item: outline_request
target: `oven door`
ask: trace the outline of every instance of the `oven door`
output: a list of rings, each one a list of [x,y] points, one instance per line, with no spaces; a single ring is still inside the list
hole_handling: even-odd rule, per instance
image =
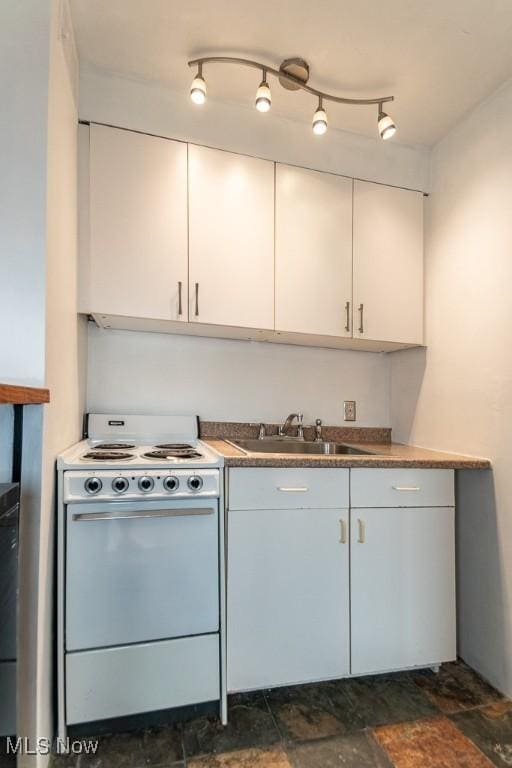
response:
[[[70,651],[121,645],[216,632],[219,628],[219,584],[218,499],[195,499],[179,501],[78,503],[68,505],[66,513],[66,649]]]

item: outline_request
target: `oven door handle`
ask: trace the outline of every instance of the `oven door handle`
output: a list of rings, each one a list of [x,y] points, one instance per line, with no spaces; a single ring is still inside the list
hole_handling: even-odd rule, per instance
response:
[[[184,507],[170,509],[139,511],[123,511],[104,513],[76,513],[72,515],[72,520],[77,522],[84,521],[117,520],[172,517],[185,516],[207,515],[214,514],[215,510],[207,507],[201,508],[189,508]]]

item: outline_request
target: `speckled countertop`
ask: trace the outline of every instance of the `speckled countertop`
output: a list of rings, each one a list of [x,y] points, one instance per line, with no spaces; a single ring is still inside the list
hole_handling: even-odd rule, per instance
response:
[[[443,452],[390,442],[350,441],[350,445],[365,450],[373,451],[372,455],[318,455],[270,453],[266,454],[246,452],[236,448],[224,439],[208,437],[202,438],[224,458],[225,467],[329,467],[362,468],[368,467],[383,468],[401,467],[405,468],[490,469],[492,463],[487,459]]]

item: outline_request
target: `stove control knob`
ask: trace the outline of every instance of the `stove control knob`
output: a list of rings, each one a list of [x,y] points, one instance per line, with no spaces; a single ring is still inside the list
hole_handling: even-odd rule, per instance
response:
[[[203,484],[203,481],[201,477],[197,476],[192,476],[188,478],[188,486],[190,490],[194,491],[198,491],[202,488]]]
[[[175,476],[170,475],[164,478],[163,485],[166,490],[170,492],[174,492],[178,489],[179,485],[179,479]]]
[[[148,492],[152,490],[154,486],[154,479],[148,476],[144,476],[139,479],[138,484],[139,489],[143,492]]]
[[[129,484],[128,480],[124,477],[116,477],[112,482],[112,487],[115,492],[120,494],[125,492],[128,488]]]
[[[94,495],[98,493],[102,488],[102,482],[99,478],[93,477],[89,477],[84,484],[85,491],[90,495]]]

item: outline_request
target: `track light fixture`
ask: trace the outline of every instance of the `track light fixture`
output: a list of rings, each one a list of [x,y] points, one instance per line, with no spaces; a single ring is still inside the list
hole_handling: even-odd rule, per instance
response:
[[[386,140],[390,138],[395,134],[397,129],[395,124],[392,118],[388,114],[383,111],[382,107],[382,103],[379,104],[378,123],[378,127],[379,133],[382,139]]]
[[[309,65],[303,59],[297,58],[284,60],[278,70],[261,63],[247,59],[224,56],[213,56],[196,59],[188,62],[190,67],[198,67],[197,73],[191,85],[190,95],[193,102],[197,104],[203,104],[206,99],[206,83],[202,75],[202,68],[204,64],[220,63],[232,64],[257,69],[263,72],[263,77],[257,90],[255,102],[256,109],[261,112],[267,112],[271,107],[271,93],[266,75],[271,74],[278,78],[281,85],[288,90],[303,90],[318,98],[318,106],[313,118],[312,126],[314,134],[321,135],[325,133],[328,125],[327,116],[323,105],[324,101],[348,105],[378,105],[378,130],[383,141],[391,138],[396,132],[397,128],[395,123],[389,115],[383,111],[383,104],[394,100],[394,96],[389,96],[365,99],[347,98],[326,93],[308,85],[309,75]]]
[[[265,68],[263,71],[263,78],[257,90],[255,102],[256,109],[261,112],[268,112],[271,107],[271,93],[270,88],[267,82],[267,76]]]
[[[323,104],[322,97],[320,97],[317,109],[314,114],[312,123],[313,131],[316,135],[323,135],[327,130],[327,116],[325,111],[323,108]]]
[[[206,83],[202,75],[202,63],[199,62],[197,74],[193,80],[191,85],[190,92],[190,96],[192,101],[197,105],[201,105],[205,103],[206,99]]]

